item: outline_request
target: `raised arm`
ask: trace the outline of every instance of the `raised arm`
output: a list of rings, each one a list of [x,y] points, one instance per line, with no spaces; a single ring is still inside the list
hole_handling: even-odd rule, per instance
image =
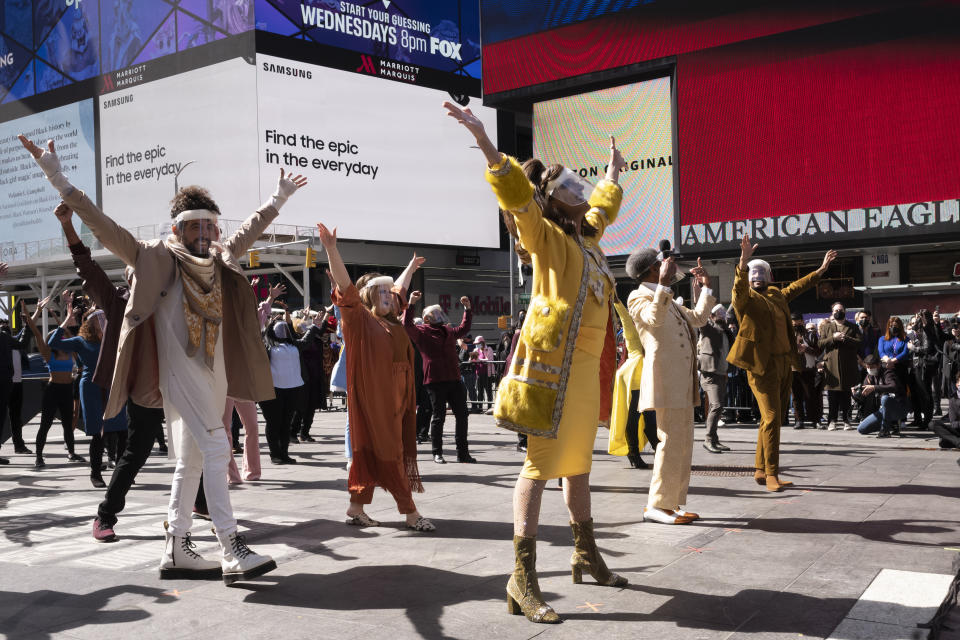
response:
[[[485,131],[484,125],[472,112],[469,108],[461,109],[449,101],[445,101],[442,105],[447,111],[447,115],[454,118],[457,122],[465,127],[475,138],[477,145],[483,153],[487,161],[488,166],[492,167],[501,161],[502,155],[496,148]]]
[[[820,280],[829,268],[830,264],[836,259],[837,255],[836,251],[831,250],[826,253],[820,267],[815,271],[792,283],[781,291],[788,303]]]
[[[98,307],[102,308],[109,313],[117,297],[116,288],[99,264],[92,259],[90,251],[82,242],[75,230],[72,221],[72,210],[65,202],[61,202],[54,210],[54,214],[60,223],[69,247],[77,273],[83,279],[82,288],[94,301]]]
[[[261,206],[258,210],[248,217],[237,231],[223,242],[224,247],[234,256],[242,255],[251,248],[267,227],[279,214],[279,210],[287,200],[291,196],[300,188],[307,184],[307,179],[301,175],[285,174],[284,169],[280,168],[280,175],[276,189],[268,201]]]
[[[740,316],[747,305],[749,299],[750,287],[748,277],[748,264],[758,245],[752,244],[749,236],[745,235],[741,238],[741,255],[735,271],[734,285],[733,285],[731,305]]]
[[[51,353],[50,349],[43,338],[41,332],[35,323],[45,304],[45,300],[38,301],[36,309],[33,315],[27,315],[24,309],[24,319],[27,326],[33,335],[37,345],[37,349],[45,361],[48,361]],[[22,300],[21,298],[21,304],[24,304]]]
[[[453,334],[456,339],[462,338],[469,333],[472,325],[472,305],[469,298],[465,296],[460,298],[460,303],[464,308],[464,312],[461,324],[453,330]]]
[[[691,310],[681,306],[681,312],[684,313],[691,325],[695,327],[701,327],[707,324],[710,316],[711,310],[716,301],[710,288],[710,277],[703,266],[700,258],[698,257],[697,262],[697,266],[689,270],[694,279],[694,290],[698,297],[695,308]]]
[[[425,262],[426,258],[418,256],[414,253],[413,257],[398,279],[394,283],[404,291],[408,291],[414,274]]]
[[[404,329],[408,336],[415,346],[420,347],[421,334],[418,328],[414,323],[413,319],[415,314],[413,310],[414,305],[418,303],[422,296],[421,291],[412,291],[409,296],[407,308],[403,312],[401,319]]]
[[[340,291],[344,291],[353,284],[337,247],[336,227],[331,231],[322,223],[317,224],[321,244],[323,245],[328,257],[330,274],[333,282]]]
[[[18,135],[20,142],[33,157],[50,182],[57,190],[63,199],[77,214],[106,248],[129,266],[135,266],[141,244],[129,232],[103,213],[84,193],[73,186],[62,172],[60,162],[56,154],[53,140],[48,141],[46,150],[42,149],[22,135]]]

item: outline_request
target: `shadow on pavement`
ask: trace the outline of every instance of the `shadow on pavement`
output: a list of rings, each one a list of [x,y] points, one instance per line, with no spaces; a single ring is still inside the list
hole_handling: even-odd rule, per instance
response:
[[[90,623],[101,625],[119,624],[141,620],[150,617],[150,613],[142,609],[130,607],[114,610],[105,610],[113,597],[126,594],[136,594],[154,598],[157,603],[171,603],[176,601],[175,597],[168,595],[162,589],[132,585],[119,585],[84,594],[77,594],[48,590],[28,592],[0,591],[0,609],[3,613],[0,624],[6,638],[13,640],[42,640],[83,627]]]

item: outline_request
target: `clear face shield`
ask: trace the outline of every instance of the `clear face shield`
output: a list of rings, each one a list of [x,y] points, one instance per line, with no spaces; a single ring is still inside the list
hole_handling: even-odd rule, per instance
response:
[[[759,291],[764,291],[772,280],[772,274],[769,264],[762,260],[753,260],[748,263],[748,279],[752,287]]]
[[[546,194],[549,198],[553,198],[564,204],[575,207],[585,204],[593,190],[594,186],[590,181],[571,170],[564,168],[561,173],[547,184]]]
[[[206,210],[190,210],[179,213],[174,222],[174,233],[193,256],[204,258],[209,257],[209,250],[212,244],[220,240],[220,230],[216,213]]]
[[[393,290],[394,282],[392,278],[384,276],[372,279],[363,288],[372,290],[371,300],[374,302],[374,314],[380,317],[397,314],[399,310],[396,305],[395,296]]]
[[[441,326],[448,323],[448,319],[446,315],[443,311],[441,305],[432,305],[424,309],[423,320],[429,324],[435,326]]]

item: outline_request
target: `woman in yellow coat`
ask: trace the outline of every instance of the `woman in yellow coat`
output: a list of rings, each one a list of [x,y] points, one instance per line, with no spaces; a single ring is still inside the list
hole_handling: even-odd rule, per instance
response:
[[[602,585],[623,586],[628,582],[607,569],[595,545],[590,507],[589,475],[597,427],[608,420],[615,362],[614,278],[597,243],[607,225],[615,220],[623,193],[616,181],[624,162],[611,137],[610,158],[606,178],[595,187],[560,165],[545,166],[538,160],[528,160],[522,168],[516,160],[499,153],[472,112],[447,102],[443,107],[474,136],[488,163],[486,175],[503,210],[511,213],[521,248],[532,257],[533,275],[531,299],[511,367],[500,383],[494,415],[498,426],[529,435],[527,457],[514,491],[515,570],[507,585],[508,611],[525,614],[530,621],[552,623],[561,619],[542,599],[535,570],[535,544],[543,489],[548,479],[565,478],[563,486],[576,548],[571,563],[574,583],[580,582],[585,569]]]

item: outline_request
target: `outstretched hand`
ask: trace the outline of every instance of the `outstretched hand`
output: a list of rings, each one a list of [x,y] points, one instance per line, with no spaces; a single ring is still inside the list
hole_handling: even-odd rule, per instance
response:
[[[757,244],[751,244],[751,239],[748,235],[744,235],[741,239],[741,260],[749,260],[760,245]]]
[[[337,242],[337,231],[336,226],[332,231],[322,223],[317,223],[318,233],[320,241],[326,250],[328,250],[336,248]]]
[[[619,149],[616,145],[616,139],[612,134],[610,137],[610,151],[609,166],[614,168],[620,171],[626,168],[627,164],[624,160]]]
[[[460,302],[462,306],[464,306],[465,309],[470,310],[471,308],[471,302],[469,298],[465,296],[464,296],[460,298]]]
[[[837,257],[837,251],[831,250],[826,252],[821,267],[816,271],[820,274],[823,275],[828,269],[830,265]]]
[[[465,127],[476,139],[486,135],[484,125],[476,115],[468,108],[461,108],[449,101],[445,101],[442,105],[447,111],[447,114],[457,120],[457,122]]]
[[[307,184],[307,178],[299,174],[295,176],[292,174],[286,174],[283,168],[280,168],[280,175],[277,186],[276,191],[274,195],[284,200],[290,197],[300,188]]]
[[[269,287],[269,291],[268,295],[271,300],[275,300],[286,293],[286,287],[281,283],[277,284]]]
[[[409,265],[414,271],[420,268],[426,261],[426,257],[418,256],[415,251]]]
[[[408,303],[411,307],[417,303],[422,297],[422,292],[418,291],[412,291],[409,297]]]
[[[701,258],[697,257],[697,266],[690,269],[691,275],[695,278],[695,282],[699,287],[710,288],[710,278],[702,264]]]
[[[46,177],[50,178],[61,172],[61,168],[59,159],[56,154],[54,140],[48,140],[46,151],[28,139],[22,134],[17,136],[22,145],[34,158],[37,163],[43,171]]]

